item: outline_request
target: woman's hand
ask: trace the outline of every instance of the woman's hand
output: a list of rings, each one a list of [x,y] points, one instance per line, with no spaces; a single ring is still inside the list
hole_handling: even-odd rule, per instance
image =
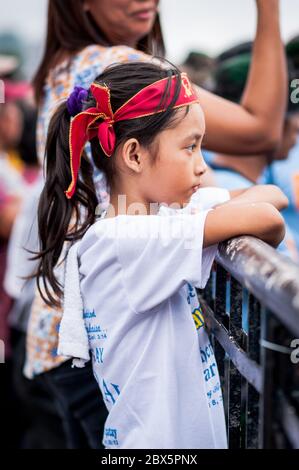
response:
[[[276,7],[279,7],[280,1],[281,0],[256,0],[257,6],[258,8],[269,7],[272,9]]]

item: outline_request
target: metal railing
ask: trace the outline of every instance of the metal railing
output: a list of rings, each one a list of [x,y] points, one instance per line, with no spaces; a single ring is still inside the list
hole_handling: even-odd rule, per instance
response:
[[[299,266],[261,241],[251,237],[240,237],[220,246],[216,262],[206,289],[198,292],[205,317],[207,327],[211,334],[217,360],[222,385],[229,444],[229,448],[299,448]]]

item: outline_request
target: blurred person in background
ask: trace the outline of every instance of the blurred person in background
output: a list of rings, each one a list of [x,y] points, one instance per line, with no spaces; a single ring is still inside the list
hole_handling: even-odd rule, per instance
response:
[[[92,82],[109,64],[122,61],[151,61],[154,54],[164,55],[164,45],[158,11],[158,0],[63,0],[49,0],[47,37],[44,55],[34,80],[35,94],[39,108],[38,131],[38,156],[43,161],[46,136],[50,119],[61,100],[68,98],[75,86],[88,88]],[[198,89],[200,100],[206,116],[207,130],[206,146],[213,150],[240,153],[267,151],[274,148],[280,138],[285,97],[285,59],[281,41],[279,21],[279,0],[256,0],[258,12],[258,23],[250,77],[241,104],[237,105],[224,100],[202,89]],[[61,317],[61,309],[54,300],[52,305],[45,304],[40,295],[36,295],[29,323],[27,346],[26,376],[46,385],[53,396],[65,427],[68,447],[100,447],[101,433],[106,415],[104,405],[100,408],[98,403],[98,389],[89,366],[84,369],[71,369],[69,360],[57,355],[58,333]],[[100,203],[107,204],[109,200],[108,192],[104,176],[95,170],[94,181]],[[262,102],[261,98],[265,85],[270,91]],[[90,408],[83,407],[89,395]],[[36,214],[36,208],[32,202],[32,214]]]
[[[242,156],[242,158],[238,158],[234,155],[230,155],[222,153],[212,154],[207,154],[206,156],[214,172],[217,185],[232,190],[240,187],[247,188],[256,184],[278,184],[273,176],[273,170],[274,162],[282,160],[285,161],[296,143],[299,131],[299,105],[296,106],[289,101],[289,105],[285,117],[284,129],[281,141],[278,147],[274,152],[257,155]],[[252,42],[247,42],[238,45],[223,52],[217,59],[217,67],[215,73],[215,92],[220,96],[238,103],[242,96],[246,83],[252,58]],[[296,247],[295,238],[290,226],[287,226],[287,234],[284,242],[278,249],[292,257],[294,261],[299,261],[299,252]],[[291,78],[293,74],[293,65],[289,62],[289,74]]]
[[[11,65],[5,71],[2,67],[1,76],[3,78],[8,79],[19,82],[24,80],[23,68],[24,62],[24,50],[21,38],[17,34],[13,32],[8,31],[6,32],[0,33],[0,55],[2,59],[2,64],[6,63]]]
[[[4,284],[5,294],[10,300],[10,307],[7,312],[8,316],[5,326],[11,337],[11,358],[6,364],[7,375],[6,381],[10,407],[5,399],[5,409],[1,415],[4,421],[6,416],[8,425],[4,440],[7,448],[65,448],[65,442],[60,419],[58,418],[53,401],[46,388],[36,387],[34,382],[26,379],[23,374],[23,370],[25,358],[25,343],[28,321],[35,285],[34,280],[26,280],[28,261],[32,256],[31,249],[35,249],[36,245],[32,224],[27,222],[32,220],[31,205],[32,197],[40,192],[41,187],[40,168],[38,162],[36,148],[36,110],[26,101],[18,100],[15,104],[21,116],[22,130],[18,143],[13,149],[10,145],[10,152],[14,154],[14,159],[18,177],[16,191],[19,191],[18,208],[10,224],[10,230],[6,258]],[[20,84],[11,82],[8,88],[15,92]],[[16,418],[18,426],[13,426],[12,416]]]
[[[215,86],[214,81],[214,74],[216,63],[214,59],[205,53],[201,51],[191,51],[185,60],[180,67],[181,70],[186,72],[193,83],[209,91],[213,91]]]
[[[0,107],[0,259],[0,336],[5,342],[6,361],[2,371],[5,376],[1,390],[1,414],[3,423],[8,423],[5,427],[5,444],[9,447],[18,441],[18,431],[23,430],[22,419],[24,408],[21,407],[17,398],[18,387],[13,387],[14,365],[16,357],[16,336],[12,332],[8,319],[14,307],[15,299],[13,292],[5,288],[4,281],[7,268],[9,261],[8,248],[16,220],[28,193],[38,177],[39,169],[36,147],[36,127],[37,113],[32,101],[32,88],[28,83],[16,80],[15,70],[18,66],[17,58],[3,53],[0,57],[0,77],[3,83],[4,95]],[[17,258],[17,252],[13,252],[12,257],[19,270],[21,260]],[[14,426],[15,420],[19,422],[19,427]],[[1,52],[3,52],[2,45],[4,44],[0,43]]]
[[[1,270],[0,283],[1,287],[0,320],[2,326],[1,330],[7,330],[1,337],[7,339],[8,331],[6,321],[6,317],[10,304],[8,297],[2,288],[6,263],[7,244],[14,221],[20,209],[21,203],[27,192],[28,188],[37,176],[38,170],[38,164],[35,146],[30,148],[29,139],[35,135],[36,112],[26,101],[27,97],[30,92],[30,88],[28,84],[9,82],[4,81],[5,97],[5,103],[0,104],[0,228],[1,250]],[[9,354],[9,341],[6,340],[7,347],[6,350]]]
[[[8,448],[65,448],[65,443],[61,423],[48,391],[39,387],[24,377],[23,370],[25,355],[25,340],[28,320],[34,289],[34,282],[23,280],[30,273],[25,269],[31,256],[24,248],[30,249],[36,246],[31,236],[31,226],[28,222],[33,218],[28,203],[38,188],[40,171],[36,146],[36,129],[37,113],[33,98],[32,87],[23,80],[22,65],[23,65],[22,48],[20,42],[14,34],[0,34],[0,78],[2,79],[4,95],[0,108],[0,142],[1,146],[0,173],[0,193],[1,197],[0,216],[1,249],[0,308],[0,338],[5,339],[6,361],[5,365],[1,370],[4,378],[1,389],[1,414],[3,426],[5,422],[4,445]]]
[[[289,199],[289,207],[283,211],[283,215],[294,236],[297,249],[299,253],[299,128],[298,130],[299,122],[299,34],[289,42],[286,47],[288,59],[290,66],[290,78],[289,99],[289,111],[293,114],[293,118],[288,119],[285,124],[285,135],[289,136],[287,140],[293,143],[296,138],[296,143],[289,153],[287,159],[274,162],[271,166],[271,173],[272,181],[282,189]],[[286,142],[285,148],[281,148],[281,153],[286,154],[290,145]]]

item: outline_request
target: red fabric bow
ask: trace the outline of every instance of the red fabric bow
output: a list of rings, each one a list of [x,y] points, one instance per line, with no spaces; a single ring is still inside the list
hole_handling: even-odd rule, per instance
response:
[[[113,114],[110,101],[110,89],[105,85],[101,85],[94,83],[91,86],[91,91],[96,101],[96,107],[91,107],[75,116],[71,123],[69,139],[71,165],[72,181],[66,192],[66,196],[70,199],[73,195],[76,189],[76,185],[79,171],[81,158],[86,142],[98,136],[99,142],[104,153],[109,157],[112,155],[115,149],[116,138],[113,126],[114,123],[123,120],[134,119],[158,113],[164,111],[169,105],[173,99],[177,78],[173,76],[168,98],[163,108],[159,107],[161,102],[162,97],[169,78],[162,79],[146,87],[133,96]],[[175,108],[186,106],[199,101],[198,97],[192,87],[186,74],[182,72],[181,76],[182,84],[179,96],[174,107]]]

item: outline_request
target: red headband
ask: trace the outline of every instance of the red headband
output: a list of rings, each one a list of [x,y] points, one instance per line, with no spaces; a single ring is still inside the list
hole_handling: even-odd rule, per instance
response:
[[[109,157],[112,155],[115,149],[116,138],[113,126],[115,122],[143,117],[159,113],[165,110],[169,105],[173,98],[175,90],[177,77],[173,76],[172,78],[169,96],[163,107],[159,108],[163,94],[167,85],[168,78],[162,79],[142,89],[125,103],[114,114],[112,110],[110,100],[110,90],[106,85],[92,84],[90,89],[92,94],[96,101],[96,107],[92,107],[76,115],[72,121],[70,127],[69,140],[72,178],[72,182],[65,193],[69,200],[75,193],[82,152],[87,142],[97,136],[103,152]],[[175,103],[174,108],[186,106],[199,101],[197,95],[193,89],[186,74],[182,72],[181,76],[182,84],[179,96]]]

